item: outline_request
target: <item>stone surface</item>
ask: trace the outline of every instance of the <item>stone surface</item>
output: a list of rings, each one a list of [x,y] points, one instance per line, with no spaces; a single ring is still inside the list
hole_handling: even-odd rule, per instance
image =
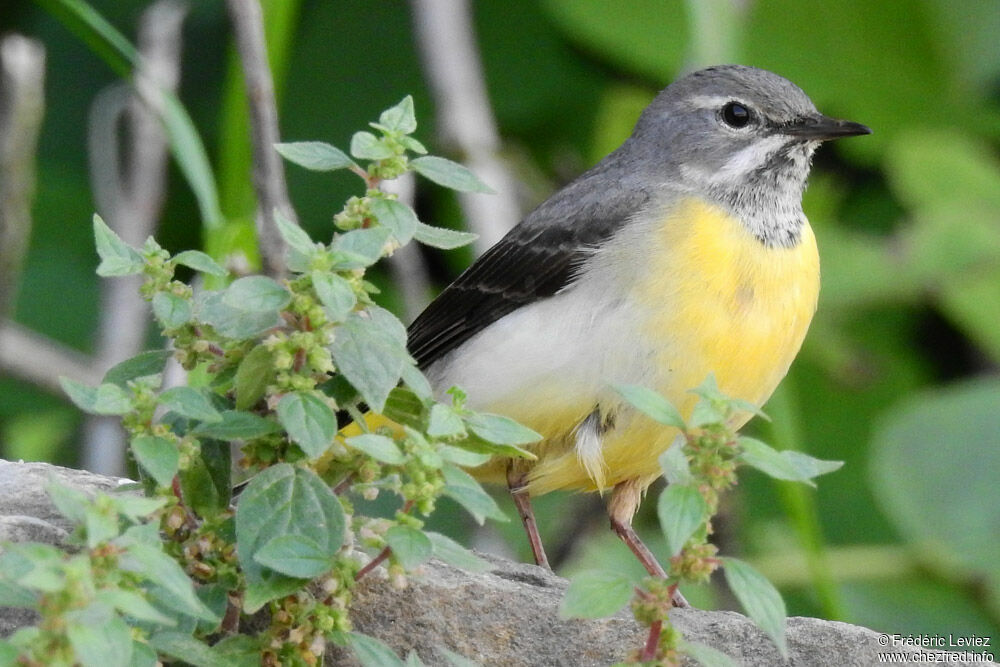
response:
[[[469,573],[438,562],[427,563],[404,591],[393,590],[379,569],[359,585],[352,614],[357,631],[378,637],[403,655],[415,650],[427,665],[451,665],[440,648],[445,647],[483,665],[538,666],[568,666],[609,665],[623,659],[643,642],[645,634],[625,612],[609,619],[589,621],[559,619],[558,607],[568,582],[541,568],[486,556],[491,568],[483,573]],[[865,667],[879,664],[880,634],[862,627],[810,618],[790,618],[786,629],[790,655],[786,664],[771,641],[747,618],[736,613],[677,608],[671,617],[687,640],[707,644],[733,657],[738,664],[754,667],[771,667],[776,665]],[[45,495],[44,486],[50,476],[88,492],[113,490],[123,481],[42,464],[0,462],[0,541],[36,540],[59,545],[69,527]],[[25,611],[0,608],[0,637],[32,620]],[[357,665],[353,658],[336,647],[330,647],[327,665]],[[915,655],[916,650],[888,649],[911,658],[894,664],[923,665],[934,661]],[[951,665],[985,664],[948,660]]]

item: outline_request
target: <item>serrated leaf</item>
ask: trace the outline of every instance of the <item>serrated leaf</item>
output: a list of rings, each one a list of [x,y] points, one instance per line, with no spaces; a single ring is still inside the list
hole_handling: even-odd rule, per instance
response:
[[[154,314],[164,329],[175,329],[190,321],[193,311],[191,301],[170,292],[157,292],[152,298],[152,307]]]
[[[436,403],[431,407],[427,429],[427,435],[437,438],[446,438],[466,435],[465,425],[460,414],[454,409],[444,404]]]
[[[292,392],[283,396],[277,407],[276,412],[279,420],[291,439],[311,458],[319,457],[330,447],[337,430],[336,415],[321,397],[311,392]]]
[[[123,570],[134,573],[171,592],[171,602],[177,606],[179,611],[200,620],[216,623],[220,620],[197,596],[191,580],[177,562],[162,551],[160,547],[132,540],[124,539],[126,547],[119,560],[120,566]]]
[[[414,111],[414,106],[412,96],[407,95],[396,105],[387,109],[381,113],[378,123],[384,129],[391,132],[398,132],[404,134],[409,134],[415,131],[417,127],[417,123]]]
[[[358,450],[379,461],[393,465],[402,465],[406,459],[399,447],[391,438],[377,434],[362,434],[345,439],[348,446]]]
[[[178,470],[180,456],[177,448],[173,442],[162,437],[149,435],[134,437],[131,443],[132,452],[140,466],[161,486],[170,486]]]
[[[643,386],[622,384],[614,386],[615,391],[621,395],[627,402],[644,414],[661,423],[678,428],[683,431],[687,428],[684,420],[677,409],[661,394]]]
[[[319,271],[312,271],[311,276],[312,283],[317,296],[324,307],[324,311],[329,319],[334,322],[342,322],[351,312],[357,303],[357,297],[350,283],[342,277],[334,273]]]
[[[331,555],[326,553],[322,547],[309,537],[296,534],[286,534],[274,538],[266,542],[254,553],[253,558],[256,562],[277,572],[296,578],[312,579],[330,570],[332,566]]]
[[[118,363],[108,370],[102,380],[102,384],[114,384],[124,388],[128,382],[143,377],[155,375],[162,373],[167,362],[173,355],[172,350],[154,350],[141,353],[129,359]]]
[[[386,645],[373,637],[355,632],[345,633],[347,644],[363,667],[404,667],[402,660]]]
[[[382,256],[384,248],[392,233],[388,227],[372,227],[361,229],[355,229],[336,236],[332,244],[331,249],[338,258],[334,265],[336,270],[352,270],[366,268],[377,262]]]
[[[448,564],[470,572],[482,572],[490,569],[490,564],[470,550],[445,535],[436,532],[426,531],[425,534],[433,545],[433,556],[438,559]]]
[[[272,381],[275,375],[275,370],[273,360],[273,354],[269,348],[262,344],[256,346],[243,358],[237,369],[234,382],[235,400],[235,407],[239,410],[248,410],[264,397],[267,387]]]
[[[219,422],[199,424],[192,432],[194,435],[207,437],[225,441],[240,440],[248,440],[277,432],[280,428],[277,423],[253,413],[240,411],[223,411]]]
[[[406,348],[406,330],[396,317],[384,309],[372,306],[362,313],[352,313],[337,329],[336,337],[330,348],[335,363],[340,373],[356,388],[373,412],[381,413],[389,394],[399,381],[403,365],[409,362],[410,358]]]
[[[411,160],[410,165],[419,174],[438,184],[448,188],[464,192],[473,192],[495,194],[494,190],[480,180],[473,172],[462,165],[447,159],[435,156],[425,156]]]
[[[405,569],[411,570],[429,559],[433,552],[433,545],[430,539],[420,530],[410,526],[402,525],[394,525],[386,531],[385,538],[386,542]]]
[[[272,328],[282,325],[283,321],[276,310],[272,311],[253,311],[230,305],[224,300],[224,292],[208,292],[200,295],[196,300],[196,309],[197,317],[203,322],[212,326],[220,334],[228,338],[237,339],[246,339],[254,337]]]
[[[541,435],[506,416],[483,413],[475,413],[466,417],[465,421],[471,431],[484,440],[495,444],[519,446],[534,443],[543,439]]]
[[[123,241],[103,220],[99,215],[95,214],[93,218],[93,227],[97,251],[101,261],[97,269],[97,275],[107,277],[131,275],[142,273],[145,263],[141,254]]]
[[[842,466],[844,462],[819,460],[799,452],[790,450],[778,451],[758,440],[747,437],[742,437],[737,441],[742,451],[739,457],[740,461],[755,468],[776,479],[801,482],[814,486],[813,477],[837,470]]]
[[[383,198],[377,198],[372,201],[370,205],[371,212],[378,218],[379,223],[387,227],[400,244],[404,245],[412,239],[416,230],[418,220],[414,211],[409,207],[395,200]]]
[[[414,233],[414,238],[422,244],[441,249],[449,250],[463,247],[472,243],[478,238],[477,234],[428,225],[418,221]]]
[[[509,521],[508,517],[502,512],[496,502],[482,487],[477,481],[464,471],[452,465],[445,465],[442,469],[445,481],[445,495],[450,497],[464,507],[481,526],[487,517],[502,522]]]
[[[564,619],[575,618],[583,618],[592,619],[608,617],[619,611],[630,601],[636,584],[624,573],[590,570],[582,572],[573,577],[560,605],[559,616]]]
[[[268,277],[257,275],[244,277],[233,282],[222,294],[223,302],[231,307],[246,311],[257,312],[276,312],[287,306],[291,299],[291,294],[278,282]]]
[[[672,557],[677,555],[689,539],[708,517],[709,509],[706,502],[696,487],[684,484],[669,484],[660,495],[657,503],[658,517]]]
[[[373,134],[365,131],[355,132],[350,143],[350,152],[353,157],[366,160],[381,160],[394,157],[395,153],[388,145]]]
[[[228,271],[220,265],[210,256],[203,252],[195,250],[188,250],[180,253],[172,259],[177,264],[183,265],[207,275],[223,278],[228,277]]]
[[[159,395],[158,402],[167,409],[189,419],[212,423],[221,421],[222,417],[205,394],[201,391],[192,387],[184,386],[179,386],[168,389]]]
[[[60,377],[60,384],[72,402],[83,411],[93,414],[106,415],[122,415],[128,413],[132,408],[131,400],[129,394],[119,386],[114,384],[102,384],[97,387],[90,387],[64,377]]]
[[[788,653],[785,633],[786,621],[786,608],[779,592],[769,581],[746,562],[731,557],[721,557],[722,563],[727,584],[747,614],[773,641],[784,658],[788,658]]]
[[[683,484],[692,481],[692,475],[689,462],[684,450],[686,439],[685,435],[679,434],[672,442],[670,446],[660,455],[658,461],[664,476],[670,484],[679,483]]]
[[[697,642],[686,641],[682,639],[678,645],[681,652],[689,656],[699,663],[703,667],[737,667],[738,663],[732,658],[726,654],[708,645]]]
[[[254,560],[254,556],[264,544],[283,535],[301,535],[316,543],[325,554],[332,557],[342,545],[345,537],[345,517],[340,501],[328,486],[314,472],[285,463],[280,463],[265,470],[252,479],[243,493],[237,508],[235,524],[238,556],[248,582],[248,589],[244,604],[245,610],[251,613],[270,600],[300,588],[304,580],[273,571]]]
[[[358,166],[345,152],[327,143],[316,141],[297,142],[279,143],[274,146],[278,153],[291,162],[310,170],[319,171],[329,171]]]

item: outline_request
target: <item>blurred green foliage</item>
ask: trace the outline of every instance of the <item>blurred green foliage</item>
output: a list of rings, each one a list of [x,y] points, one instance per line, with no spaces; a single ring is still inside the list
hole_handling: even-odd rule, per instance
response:
[[[825,113],[867,123],[874,136],[821,148],[804,204],[818,236],[824,276],[819,311],[800,357],[773,402],[772,443],[847,462],[844,469],[821,481],[818,491],[791,492],[762,476],[746,475],[717,532],[723,552],[753,560],[784,590],[790,613],[835,616],[890,632],[1000,634],[1000,606],[994,555],[1000,551],[997,443],[1000,384],[968,378],[996,373],[1000,352],[1000,8],[994,0],[844,0],[761,0],[754,3],[638,0],[620,4],[594,0],[479,0],[475,21],[490,95],[511,163],[517,166],[532,204],[621,143],[648,99],[680,72],[720,58],[774,70],[798,83]],[[16,316],[22,323],[85,351],[90,348],[97,315],[96,257],[88,236],[93,203],[87,188],[85,119],[96,92],[114,81],[114,75],[64,28],[28,0],[12,0],[0,8],[0,31],[15,30],[40,38],[48,50],[48,108],[41,142],[36,224]],[[420,71],[407,3],[305,0],[289,4],[270,24],[285,141],[319,139],[339,144],[381,108],[411,92],[421,119],[432,119],[433,102]],[[187,24],[181,97],[210,151],[230,225],[251,214],[238,78],[222,1],[192,2]],[[74,462],[73,411],[67,403],[8,379],[0,379],[0,455]],[[599,561],[634,568],[631,555],[606,532],[592,496],[553,496],[537,502],[542,534],[562,557],[564,573]],[[304,225],[319,239],[331,233],[330,216],[350,192],[348,178],[290,171],[290,191]],[[196,199],[175,172],[159,237],[170,250],[201,246]],[[448,196],[421,193],[417,209],[424,221],[460,227],[457,208]],[[94,6],[129,36],[145,0],[95,0]],[[469,261],[467,253],[427,254],[434,276],[443,283]],[[732,604],[708,588],[690,595],[696,604]],[[507,527],[502,541],[528,554],[517,526]],[[434,528],[469,539],[457,518]],[[415,136],[433,147],[433,123],[424,121]],[[383,278],[386,305],[396,308],[399,299]],[[645,507],[637,523],[654,520],[655,508]]]

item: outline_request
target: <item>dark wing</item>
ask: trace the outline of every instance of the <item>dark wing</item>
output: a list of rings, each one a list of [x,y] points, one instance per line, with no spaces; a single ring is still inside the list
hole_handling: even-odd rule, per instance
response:
[[[580,265],[592,254],[591,250],[613,235],[626,219],[649,200],[645,192],[626,187],[620,180],[612,177],[617,171],[609,159],[558,192],[532,212],[440,294],[408,328],[408,349],[423,369],[507,314],[522,306],[555,294],[573,280]]]

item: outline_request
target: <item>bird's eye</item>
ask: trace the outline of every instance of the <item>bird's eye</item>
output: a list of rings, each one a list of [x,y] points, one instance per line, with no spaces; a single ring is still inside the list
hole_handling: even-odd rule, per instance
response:
[[[728,125],[734,128],[743,128],[750,122],[751,116],[749,108],[737,102],[729,102],[722,109],[722,119]]]

